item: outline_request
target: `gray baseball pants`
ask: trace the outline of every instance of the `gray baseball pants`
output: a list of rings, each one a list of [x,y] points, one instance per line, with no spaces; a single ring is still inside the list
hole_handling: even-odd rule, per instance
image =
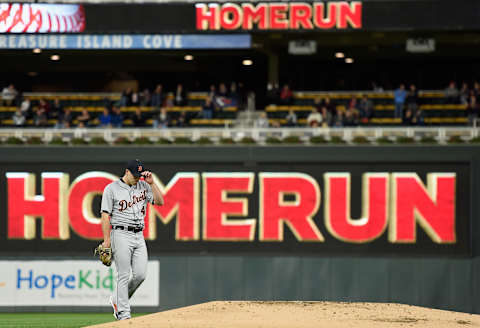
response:
[[[115,263],[117,276],[116,288],[113,297],[114,301],[117,305],[118,315],[118,319],[131,318],[129,300],[137,289],[145,279],[146,276],[148,257],[146,245],[142,232],[134,232],[122,230],[111,230],[111,243],[113,258]]]

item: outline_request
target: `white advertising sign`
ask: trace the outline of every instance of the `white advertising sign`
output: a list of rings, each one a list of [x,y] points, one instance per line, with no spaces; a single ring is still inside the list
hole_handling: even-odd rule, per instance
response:
[[[108,300],[116,284],[115,264],[108,268],[104,266],[98,261],[0,261],[0,306],[110,306]],[[131,306],[159,306],[159,261],[148,261],[147,278],[135,293],[131,300]]]

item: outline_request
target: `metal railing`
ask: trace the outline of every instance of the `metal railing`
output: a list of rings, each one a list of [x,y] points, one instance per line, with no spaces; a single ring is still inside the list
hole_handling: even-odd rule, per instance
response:
[[[452,137],[458,137],[465,141],[468,141],[479,136],[480,128],[474,127],[367,127],[345,128],[233,128],[226,128],[168,128],[164,129],[142,128],[77,128],[65,129],[43,128],[11,128],[0,129],[0,140],[4,141],[11,136],[27,141],[31,137],[41,138],[44,142],[48,142],[55,138],[60,138],[65,141],[69,141],[75,138],[81,138],[88,141],[94,138],[102,138],[111,143],[121,137],[133,140],[139,138],[147,138],[154,142],[160,139],[167,139],[172,141],[177,138],[187,138],[193,141],[203,138],[210,138],[215,144],[223,138],[230,138],[237,142],[245,138],[252,138],[259,143],[263,143],[269,138],[281,139],[294,136],[307,143],[313,136],[322,136],[327,140],[334,138],[340,138],[349,144],[357,137],[363,137],[372,142],[381,138],[388,138],[394,141],[398,138],[412,138],[418,140],[426,137],[433,138],[439,143],[445,143]]]

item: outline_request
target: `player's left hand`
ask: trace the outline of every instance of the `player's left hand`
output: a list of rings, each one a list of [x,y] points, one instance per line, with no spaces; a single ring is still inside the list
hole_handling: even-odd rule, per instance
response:
[[[144,176],[144,181],[148,183],[148,184],[152,184],[154,182],[153,179],[152,173],[149,171],[146,171],[142,172],[142,174],[143,178]]]

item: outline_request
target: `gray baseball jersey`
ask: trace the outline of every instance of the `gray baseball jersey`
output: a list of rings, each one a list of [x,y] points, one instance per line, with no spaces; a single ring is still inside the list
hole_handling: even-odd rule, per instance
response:
[[[111,218],[110,223],[115,226],[116,225],[143,227],[146,210],[147,202],[153,204],[154,202],[153,193],[150,185],[144,181],[140,180],[136,185],[130,186],[126,184],[123,180],[119,179],[106,186],[103,193],[101,207],[101,211],[109,214]]]
[[[112,296],[111,303],[114,304],[115,312],[115,318],[120,319],[130,318],[130,308],[129,299],[145,279],[148,260],[148,255],[146,246],[142,231],[135,232],[126,230],[113,229],[111,232],[111,245],[113,257],[115,264],[117,281],[115,290]],[[121,179],[108,184],[104,190],[102,198],[101,211],[110,214],[110,222],[112,226],[131,226],[139,228],[143,228],[146,211],[147,202],[154,203],[153,193],[150,185],[144,181],[140,180],[133,186],[128,185]]]

